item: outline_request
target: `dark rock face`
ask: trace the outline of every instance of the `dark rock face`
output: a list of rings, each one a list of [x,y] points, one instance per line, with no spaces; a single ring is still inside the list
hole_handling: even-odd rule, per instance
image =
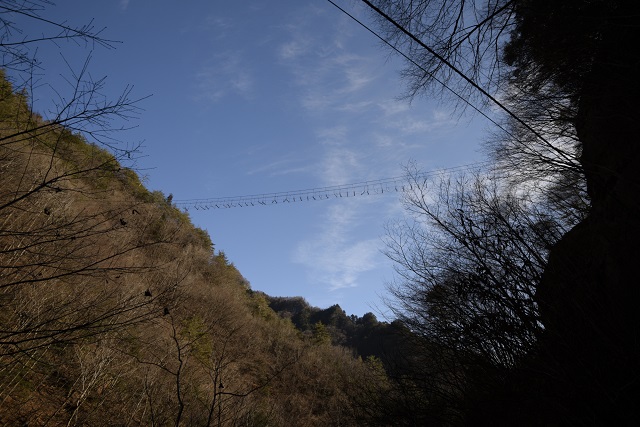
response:
[[[593,216],[567,234],[554,249],[538,295],[542,318],[546,328],[540,355],[543,371],[547,374],[548,396],[551,404],[561,413],[559,418],[604,423],[613,420],[638,419],[631,411],[635,406],[632,390],[638,388],[638,311],[636,304],[638,295],[637,280],[633,275],[638,258],[632,235],[638,236],[638,230],[631,231],[614,223],[606,223]]]
[[[580,425],[626,425],[640,416],[634,397],[639,390],[640,336],[640,310],[638,304],[640,293],[640,146],[638,137],[640,118],[640,86],[639,82],[640,56],[629,48],[640,41],[638,26],[613,20],[598,33],[599,43],[591,64],[585,64],[590,70],[581,83],[576,127],[582,148],[582,162],[593,207],[588,218],[567,234],[551,251],[549,263],[537,293],[545,334],[541,342],[540,367],[547,376],[545,390],[549,413],[545,424],[553,420],[564,420]],[[612,11],[624,17],[627,2],[619,1]]]

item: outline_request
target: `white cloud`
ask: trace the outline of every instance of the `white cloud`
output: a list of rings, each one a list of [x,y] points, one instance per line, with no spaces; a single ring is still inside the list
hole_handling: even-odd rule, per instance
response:
[[[367,111],[374,103],[371,101],[358,101],[360,102],[347,103],[336,108],[338,111],[350,113],[361,113]]]
[[[326,95],[322,94],[313,94],[309,93],[301,98],[301,103],[303,107],[307,110],[312,111],[321,111],[325,109],[331,105],[331,100]]]
[[[281,43],[276,51],[276,55],[292,76],[292,81],[299,89],[299,102],[306,110],[316,113],[334,109],[340,111],[358,111],[355,109],[366,107],[361,100],[353,99],[353,95],[361,93],[372,84],[376,78],[376,73],[371,63],[371,59],[358,54],[346,53],[348,48],[343,40],[333,38],[330,32],[319,34],[310,32],[309,28],[313,25],[306,25],[302,22],[297,25],[288,26],[285,41]]]
[[[392,98],[398,95],[390,85],[380,56],[362,54],[368,50],[355,48],[355,36],[329,28],[320,33],[306,34],[307,28],[302,19],[299,25],[286,28],[287,32],[272,54],[290,77],[292,91],[312,127],[316,129],[313,147],[316,161],[309,169],[316,172],[321,186],[340,185],[398,175],[398,166],[409,159],[417,144],[424,145],[424,135],[446,124],[449,119],[448,115],[417,111],[406,102]],[[375,224],[381,228],[388,214],[402,212],[396,197],[385,191],[385,195],[364,195],[333,202],[312,233],[297,243],[291,259],[305,269],[311,283],[322,289],[331,290],[334,296],[361,283],[382,265],[381,242],[378,236],[372,237],[370,228]],[[372,203],[379,203],[377,197],[390,198],[384,208],[373,213],[367,208]]]
[[[440,110],[434,110],[433,113],[433,117],[435,121],[448,123],[452,121],[451,114],[451,113]]]
[[[337,147],[332,147],[326,152],[321,171],[323,181],[329,186],[340,185],[350,183],[353,179],[354,171],[356,175],[360,166],[357,153],[347,148]]]
[[[375,77],[363,70],[364,67],[344,67],[333,61],[328,61],[314,69],[298,66],[291,71],[295,74],[294,80],[301,89],[300,102],[305,109],[311,112],[322,112],[330,110],[358,113],[365,111],[372,105],[373,101],[360,99],[356,97],[367,94],[365,90],[371,83],[375,81]]]
[[[309,42],[306,40],[292,40],[281,45],[279,49],[279,57],[284,60],[291,60],[296,58],[307,53]]]
[[[323,83],[326,83],[328,87],[337,87],[332,91],[333,96],[339,101],[344,95],[350,95],[362,91],[375,81],[376,75],[372,71],[371,62],[370,58],[351,54],[342,54],[327,59],[324,65],[325,77]]]
[[[385,123],[386,127],[393,129],[404,135],[413,135],[423,133],[427,133],[442,129],[451,128],[457,124],[457,120],[451,117],[451,115],[434,109],[430,118],[424,118],[416,114],[410,114],[406,112],[398,118],[394,120],[389,119]]]
[[[376,143],[377,146],[380,147],[386,148],[387,147],[393,147],[396,143],[396,139],[392,137],[390,135],[382,134],[377,133],[379,134],[374,134],[373,138]]]
[[[352,145],[349,139],[350,129],[344,125],[338,125],[322,128],[316,131],[316,137],[323,150],[323,156],[318,170],[322,181],[325,185],[330,186],[339,185],[351,182],[354,176],[358,176],[361,167],[357,147]]]
[[[409,103],[395,100],[385,100],[376,104],[383,110],[384,114],[388,116],[402,113],[406,113],[410,108]]]
[[[206,20],[207,25],[212,28],[217,32],[226,32],[230,29],[234,27],[232,20],[228,18],[215,15],[216,16],[209,16]]]
[[[250,93],[253,85],[253,81],[249,74],[245,72],[240,72],[236,77],[230,80],[231,87],[238,93],[246,94]]]
[[[318,139],[322,144],[327,145],[339,145],[343,144],[346,139],[348,130],[346,126],[339,125],[337,126],[329,127],[320,129],[316,131],[316,135]]]
[[[279,159],[269,163],[261,165],[247,172],[248,175],[261,174],[265,173],[271,176],[278,176],[302,173],[310,173],[310,166],[299,166],[299,160],[290,157],[288,158]]]
[[[211,63],[201,68],[196,75],[198,98],[204,98],[210,101],[216,102],[228,95],[239,95],[249,99],[252,95],[252,91],[254,82],[253,78],[245,65],[240,53],[236,52],[226,52],[215,56]]]
[[[293,261],[306,267],[313,282],[319,285],[328,287],[331,291],[358,286],[359,278],[362,274],[377,268],[376,258],[380,255],[379,248],[380,243],[379,239],[358,240],[350,235],[350,229],[356,220],[357,207],[341,204],[330,207],[325,222],[317,235],[300,243],[293,254]]]
[[[438,123],[433,121],[416,119],[417,118],[408,117],[397,123],[398,128],[405,134],[425,133],[431,131],[437,127],[438,127]]]

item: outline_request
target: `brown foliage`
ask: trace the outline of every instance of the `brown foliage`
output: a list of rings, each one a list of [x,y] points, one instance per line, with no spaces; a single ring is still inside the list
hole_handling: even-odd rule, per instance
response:
[[[2,174],[0,189],[0,424],[13,425],[248,425],[358,425],[351,401],[363,386],[375,387],[379,377],[370,375],[367,366],[342,350],[302,337],[289,321],[276,317],[261,294],[251,292],[247,282],[221,252],[216,253],[206,233],[193,227],[187,215],[173,207],[162,194],[147,192],[132,171],[122,168],[116,157],[62,127],[50,125],[30,112],[23,96],[14,94],[3,79],[0,97],[0,167]]]

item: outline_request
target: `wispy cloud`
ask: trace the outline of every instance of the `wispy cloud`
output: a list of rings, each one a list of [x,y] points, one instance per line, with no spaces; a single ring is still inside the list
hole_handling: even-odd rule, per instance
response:
[[[309,41],[305,39],[297,39],[286,42],[279,47],[279,55],[281,59],[286,60],[292,60],[303,55],[307,53],[309,46]]]
[[[227,52],[216,55],[209,64],[203,67],[197,72],[196,77],[198,94],[197,97],[206,99],[210,101],[216,102],[228,95],[239,95],[245,98],[251,98],[254,81],[249,69],[244,64],[243,58],[239,52]]]
[[[326,95],[321,93],[310,93],[303,96],[300,101],[301,105],[307,110],[312,111],[319,111],[324,110],[332,104],[332,100]]]
[[[386,116],[390,116],[408,112],[410,108],[408,103],[396,100],[383,100],[377,104],[378,106],[383,112]]]
[[[212,28],[217,33],[224,33],[233,28],[233,21],[229,18],[222,16],[214,15],[216,16],[211,16],[207,17],[205,21],[208,27]]]
[[[130,3],[130,0],[120,0],[119,5],[120,9],[124,11],[127,10]]]
[[[349,137],[350,129],[345,125],[339,125],[322,128],[316,131],[316,135],[317,141],[323,146],[323,155],[318,172],[323,183],[328,186],[339,185],[351,182],[355,176],[359,175],[359,171],[361,167],[359,154],[356,147],[352,144]]]
[[[355,92],[366,88],[369,84],[375,80],[375,75],[371,70],[369,58],[362,57],[357,55],[344,55],[335,59],[335,65],[341,69],[344,77],[343,80],[343,87],[337,92],[341,94]]]
[[[396,142],[394,138],[389,135],[385,134],[376,133],[372,136],[375,142],[377,147],[391,147],[395,146]]]
[[[359,277],[364,273],[376,269],[376,258],[379,254],[379,246],[380,242],[378,239],[358,240],[351,236],[349,230],[352,226],[357,209],[343,205],[330,208],[327,215],[326,220],[319,233],[312,238],[299,243],[293,255],[293,261],[303,265],[309,270],[309,274],[315,284],[328,287],[331,291],[358,286]]]
[[[330,186],[345,184],[351,182],[353,178],[360,166],[358,156],[355,151],[347,148],[339,147],[333,147],[326,153],[322,168],[322,177],[326,184]]]
[[[371,71],[371,67],[367,58],[360,57],[353,55],[344,55],[308,62],[306,66],[299,64],[293,67],[291,71],[294,75],[294,80],[300,88],[302,94],[301,99],[302,106],[309,111],[320,112],[329,110],[342,111],[360,112],[371,105],[371,101],[359,99],[360,96],[366,96],[366,90],[376,79],[375,73]]]
[[[452,123],[449,115],[414,109],[406,102],[397,100],[398,93],[389,88],[389,70],[382,70],[380,56],[363,54],[368,50],[359,49],[349,33],[332,28],[322,32],[305,33],[307,27],[302,22],[294,27],[288,27],[278,47],[273,53],[278,62],[291,77],[292,90],[315,132],[314,148],[317,160],[309,170],[315,173],[320,186],[341,185],[399,175],[399,166],[414,155],[417,144],[424,144],[425,136]],[[375,196],[359,195],[329,206],[317,224],[317,230],[299,241],[292,255],[293,262],[303,266],[312,284],[331,290],[336,295],[358,285],[381,264],[381,239],[362,232],[365,227],[377,222],[381,231],[388,214],[397,214],[400,205],[395,197],[374,213],[367,209]]]
[[[347,136],[348,128],[343,125],[337,125],[318,129],[315,133],[318,140],[321,144],[326,145],[341,145],[345,143]]]
[[[449,128],[457,124],[457,120],[449,114],[443,113],[436,110],[431,113],[431,117],[426,117],[426,118],[416,114],[405,113],[395,119],[391,118],[384,123],[386,127],[405,135],[409,135],[432,132],[437,130]]]
[[[362,92],[376,80],[376,71],[368,57],[349,52],[348,44],[338,32],[312,32],[308,29],[313,26],[304,20],[310,19],[306,17],[296,25],[291,25],[286,28],[286,35],[276,52],[277,57],[290,74],[299,91],[299,102],[307,110],[313,112],[322,112],[330,110],[343,111],[355,111],[366,106],[353,96]]]
[[[301,165],[299,160],[291,157],[287,157],[270,162],[259,166],[252,169],[247,172],[248,175],[265,174],[272,176],[279,176],[293,174],[309,173],[311,168],[307,165]]]
[[[362,113],[367,111],[370,107],[375,104],[371,101],[357,101],[359,102],[348,103],[335,108],[339,111],[349,113]]]

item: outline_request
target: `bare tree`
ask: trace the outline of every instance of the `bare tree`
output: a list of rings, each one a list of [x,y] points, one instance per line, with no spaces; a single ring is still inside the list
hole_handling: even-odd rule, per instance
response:
[[[513,22],[516,0],[475,0],[471,1],[459,0],[422,0],[418,1],[392,0],[362,1],[376,11],[375,15],[388,40],[396,47],[404,52],[412,61],[404,71],[409,90],[408,95],[412,97],[422,93],[427,89],[443,90],[442,83],[456,88],[464,97],[481,95],[474,85],[490,93],[500,86],[504,72],[501,57],[501,49],[509,34],[509,29]]]
[[[640,388],[637,360],[640,350],[636,337],[640,319],[632,301],[637,299],[636,286],[621,277],[635,277],[640,230],[638,226],[640,175],[636,172],[640,151],[635,142],[640,111],[637,66],[640,56],[626,48],[640,41],[633,1],[536,0],[496,1],[423,0],[419,1],[362,1],[374,7],[389,34],[411,59],[407,74],[411,96],[445,83],[464,100],[474,94],[503,110],[501,129],[489,147],[505,180],[522,188],[538,187],[538,199],[555,211],[552,216],[574,226],[551,250],[535,296],[544,330],[537,364],[545,383],[537,393],[547,412],[535,414],[543,424],[560,419],[567,423],[610,422],[626,423],[638,416],[627,409],[632,406],[631,398]]]
[[[544,269],[549,250],[568,227],[524,194],[515,194],[484,175],[443,177],[438,181],[426,181],[415,170],[411,175],[411,189],[406,195],[405,206],[412,219],[390,225],[388,229],[388,256],[395,262],[399,280],[391,289],[394,311],[415,333],[436,340],[450,349],[479,354],[497,366],[511,367],[532,350],[540,330],[540,326],[535,298],[536,286]]]
[[[403,203],[410,218],[388,225],[386,255],[395,263],[397,278],[389,287],[391,297],[386,301],[393,313],[411,332],[407,337],[406,355],[393,374],[393,387],[400,402],[415,406],[417,415],[447,423],[469,422],[475,410],[517,411],[516,406],[499,410],[492,406],[506,390],[517,387],[519,376],[529,368],[530,359],[538,350],[544,331],[536,294],[545,270],[550,250],[573,225],[572,221],[557,215],[551,204],[540,198],[535,188],[528,193],[522,188],[515,188],[492,175],[478,172],[471,175],[443,175],[437,178],[426,178],[415,169],[408,170],[410,184]],[[415,396],[416,400],[401,396]]]
[[[70,70],[66,87],[56,88],[49,118],[44,118],[32,110],[32,101],[38,88],[38,74],[45,71],[36,53],[42,44],[71,43],[81,48],[86,45],[110,48],[114,43],[101,36],[91,23],[79,26],[48,20],[42,13],[53,4],[44,1],[3,1],[0,5],[0,55],[4,69],[0,78],[0,168],[3,178],[0,188],[0,297],[7,308],[0,317],[0,356],[10,357],[40,349],[46,350],[51,344],[94,336],[135,323],[156,315],[151,303],[160,295],[147,299],[139,288],[121,286],[132,274],[146,271],[155,266],[134,264],[135,253],[168,242],[167,235],[153,234],[149,228],[155,218],[139,215],[146,212],[141,204],[148,196],[132,171],[122,166],[136,151],[136,145],[123,144],[116,138],[117,132],[127,128],[124,124],[139,113],[138,100],[131,99],[131,89],[127,88],[114,101],[104,97],[105,79],[93,80],[88,71],[88,59],[78,71]],[[40,25],[41,33],[27,34],[18,24],[27,20]],[[104,204],[104,194],[129,193],[117,204]],[[111,245],[98,244],[103,238],[112,241]]]

